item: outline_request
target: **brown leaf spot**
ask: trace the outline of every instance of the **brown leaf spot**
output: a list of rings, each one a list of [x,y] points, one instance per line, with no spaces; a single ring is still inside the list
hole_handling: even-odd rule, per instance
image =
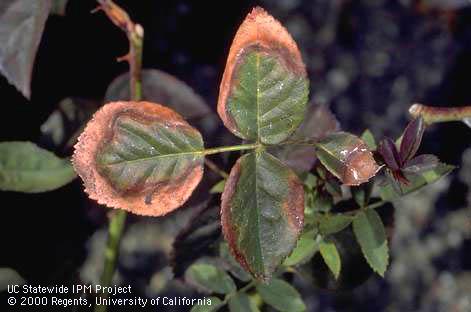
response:
[[[96,156],[104,142],[113,135],[113,120],[123,113],[139,116],[143,119],[154,118],[164,120],[175,125],[193,128],[179,115],[170,109],[159,104],[147,102],[113,102],[105,105],[97,111],[78,139],[72,161],[75,169],[84,182],[85,190],[91,199],[95,200],[100,204],[113,208],[123,209],[136,214],[151,216],[162,216],[172,211],[180,206],[186,201],[200,181],[203,174],[203,165],[195,166],[184,178],[172,183],[157,186],[145,193],[130,194],[119,192],[113,188],[106,178],[101,175],[97,169]]]
[[[371,177],[375,176],[380,168],[376,163],[371,152],[368,149],[366,145],[361,144],[352,149],[346,158],[345,164],[345,168],[342,180],[344,184],[349,185],[359,185],[368,181]]]
[[[279,22],[260,7],[255,7],[248,15],[237,31],[231,46],[222,80],[220,86],[217,110],[226,127],[237,135],[238,131],[233,120],[228,114],[226,107],[227,101],[234,81],[233,75],[240,59],[250,50],[255,49],[271,54],[277,55],[282,62],[291,70],[301,75],[306,76],[305,66],[302,60],[298,47],[286,29]]]

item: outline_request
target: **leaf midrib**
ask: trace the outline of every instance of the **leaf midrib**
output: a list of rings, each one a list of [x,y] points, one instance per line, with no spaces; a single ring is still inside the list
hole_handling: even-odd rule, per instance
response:
[[[184,152],[167,154],[162,155],[158,155],[131,160],[126,160],[110,163],[104,164],[108,166],[113,165],[118,165],[124,163],[132,164],[135,163],[152,160],[157,160],[162,158],[173,157],[191,155],[199,155],[203,156],[204,154],[204,150],[199,150],[201,151]]]
[[[257,143],[260,143],[261,139],[260,130],[260,54],[256,52],[256,84],[257,82],[256,89],[256,99],[257,119],[256,117],[257,125]]]
[[[257,216],[256,220],[257,224],[257,239],[258,247],[260,251],[260,256],[262,260],[263,258],[263,252],[261,243],[260,228],[260,218],[261,212],[259,208],[258,184],[257,163],[257,152],[256,154],[255,152],[254,157],[255,187],[255,194],[256,208]],[[263,265],[262,266],[262,275],[265,275],[265,271]]]

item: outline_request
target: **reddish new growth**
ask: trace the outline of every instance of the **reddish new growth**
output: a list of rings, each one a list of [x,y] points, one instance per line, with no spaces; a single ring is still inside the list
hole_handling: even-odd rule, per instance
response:
[[[438,164],[438,160],[435,156],[426,154],[424,155],[415,156],[419,148],[425,128],[425,124],[423,118],[419,117],[410,122],[403,133],[399,149],[397,147],[395,143],[389,138],[382,140],[378,148],[378,152],[382,157],[385,164],[392,178],[396,181],[406,185],[410,183],[408,177],[407,179],[406,174],[415,174],[432,169]]]

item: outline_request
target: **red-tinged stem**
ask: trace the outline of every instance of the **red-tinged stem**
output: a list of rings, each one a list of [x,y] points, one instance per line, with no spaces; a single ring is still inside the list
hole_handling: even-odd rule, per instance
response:
[[[455,107],[433,107],[420,104],[416,103],[409,108],[409,112],[412,116],[417,117],[422,116],[426,124],[429,124],[441,122],[458,121],[462,121],[467,118],[471,118],[471,106]]]
[[[126,12],[121,8],[110,0],[96,0],[100,5],[99,9],[103,10],[112,22],[126,33],[129,43],[129,50],[128,54],[122,57],[118,58],[118,61],[128,61],[130,68],[130,80],[131,100],[138,101],[142,99],[142,90],[141,86],[142,82],[141,78],[142,58],[143,43],[144,31],[141,25],[134,23]]]

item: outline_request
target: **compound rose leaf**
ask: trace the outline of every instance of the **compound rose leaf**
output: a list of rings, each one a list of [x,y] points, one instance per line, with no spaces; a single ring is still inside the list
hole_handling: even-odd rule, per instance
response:
[[[50,12],[51,4],[50,0],[37,1],[23,0],[1,0],[0,5],[0,71],[7,79],[12,84],[27,98],[30,98],[31,88],[30,86],[32,73],[36,52],[38,48],[47,18]]]
[[[84,181],[85,189],[91,198],[110,207],[123,209],[140,215],[161,216],[181,206],[189,197],[202,178],[204,158],[202,151],[204,150],[203,141],[199,132],[188,124],[180,115],[170,109],[158,104],[147,102],[113,102],[102,107],[88,124],[76,143],[73,159],[74,167]]]
[[[377,173],[380,168],[375,161],[372,154],[368,149],[368,146],[359,138],[349,133],[343,132],[336,132],[327,136],[316,144],[316,150],[317,156],[323,165],[334,175],[341,180],[341,182],[347,185],[358,185],[366,182]]]
[[[241,156],[232,169],[222,195],[221,218],[223,232],[232,253],[243,268],[260,280],[268,281],[275,269],[292,251],[303,227],[304,215],[304,193],[303,186],[295,173],[273,156],[263,151],[258,151]]]
[[[267,144],[276,144],[282,142],[295,131],[303,120],[307,102],[309,85],[304,64],[296,44],[287,31],[280,23],[262,9],[256,6],[247,17],[240,27],[236,34],[230,50],[220,88],[218,104],[218,112],[226,127],[236,135],[244,139],[253,140]]]

